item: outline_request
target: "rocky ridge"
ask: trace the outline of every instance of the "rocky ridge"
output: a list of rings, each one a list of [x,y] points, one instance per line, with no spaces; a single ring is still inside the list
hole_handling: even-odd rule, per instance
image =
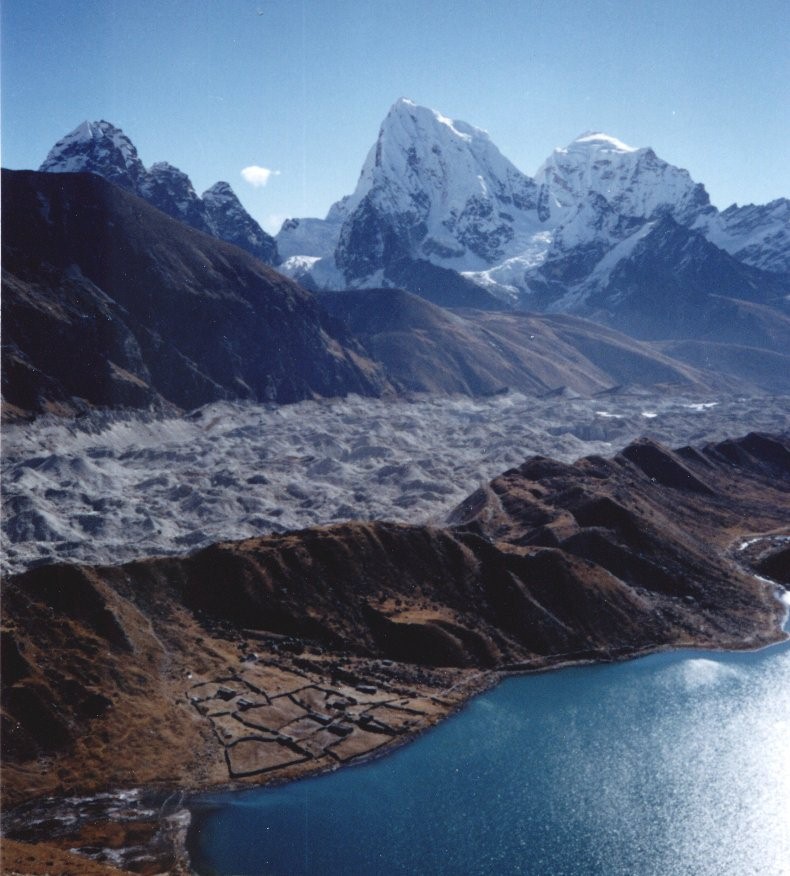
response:
[[[239,246],[268,264],[277,265],[280,261],[275,242],[244,209],[228,183],[219,181],[200,196],[196,194],[189,178],[185,173],[167,162],[157,162],[147,169],[139,158],[136,147],[123,131],[109,122],[102,120],[94,122],[84,122],[54,145],[38,170],[49,173],[84,172],[94,173],[143,198],[158,209],[198,230]]]
[[[173,220],[138,197],[94,174],[3,171],[3,383],[7,414],[49,410],[74,413],[90,405],[187,408],[227,397],[282,402],[354,392],[377,395],[389,388],[385,377],[339,326],[331,330],[313,296],[248,253]]]
[[[732,205],[720,213],[705,213],[696,221],[695,226],[701,228],[708,239],[744,263],[769,271],[785,275],[790,273],[790,199],[779,198],[764,205]]]
[[[537,316],[505,312],[486,291],[450,269],[404,259],[389,268],[390,276],[419,290],[419,298],[404,291],[360,290],[317,298],[235,248],[171,219],[127,191],[92,174],[4,172],[3,385],[6,418],[50,411],[73,414],[91,405],[188,409],[220,399],[291,402],[302,398],[382,393],[392,390],[485,394],[509,388],[538,394],[564,387],[587,395],[626,382],[648,386],[786,391],[789,319],[761,305],[720,298],[714,310],[703,279],[683,279],[645,262],[657,284],[646,297],[634,275],[620,271],[621,307],[608,320],[645,332],[645,304],[661,293],[675,296],[667,337],[693,323],[700,340],[738,343],[738,349],[717,350],[722,374],[707,371],[705,347],[679,348],[679,358],[575,317]],[[726,284],[727,276],[743,267],[696,235],[698,244],[722,257],[720,293],[744,294],[748,277],[737,274],[742,286]],[[227,206],[235,199],[229,188],[218,184],[211,197]],[[463,314],[433,305],[466,304]],[[669,239],[679,226],[667,217]],[[690,251],[689,270],[693,274],[697,251]],[[607,302],[591,299],[602,312]],[[764,352],[742,354],[748,346]]]

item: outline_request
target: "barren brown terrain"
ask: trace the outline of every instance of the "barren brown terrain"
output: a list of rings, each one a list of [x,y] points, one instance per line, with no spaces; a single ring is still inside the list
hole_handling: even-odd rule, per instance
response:
[[[445,528],[361,521],[215,545],[184,558],[162,557],[113,566],[48,565],[11,577],[3,584],[3,785],[7,836],[75,848],[146,874],[181,868],[178,792],[210,787],[281,781],[355,762],[403,742],[448,714],[505,672],[537,670],[579,661],[620,659],[663,647],[756,648],[780,639],[781,606],[770,583],[755,577],[755,570],[781,581],[790,531],[790,440],[754,433],[744,438],[674,451],[642,439],[611,459],[590,456],[570,465],[537,456],[506,472],[462,502]],[[131,806],[110,804],[124,789]],[[112,848],[136,851],[113,859]]]

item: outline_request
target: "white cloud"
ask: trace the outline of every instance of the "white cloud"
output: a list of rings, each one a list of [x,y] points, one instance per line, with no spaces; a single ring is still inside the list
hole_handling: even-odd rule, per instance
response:
[[[260,166],[252,165],[241,169],[241,176],[251,185],[255,187],[262,187],[266,185],[270,177],[280,175],[280,171],[273,170]]]

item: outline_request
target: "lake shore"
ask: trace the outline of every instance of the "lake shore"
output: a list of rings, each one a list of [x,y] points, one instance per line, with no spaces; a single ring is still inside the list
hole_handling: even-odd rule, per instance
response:
[[[746,652],[762,650],[790,639],[785,629],[790,611],[790,597],[783,587],[765,581],[776,596],[778,623],[766,631],[759,642],[728,641],[715,648],[690,641],[673,645],[648,645],[626,652],[591,655],[560,655],[473,674],[452,686],[457,699],[426,726],[400,736],[346,763],[304,769],[289,777],[273,775],[256,782],[223,781],[162,787],[158,783],[134,789],[107,789],[103,794],[59,800],[51,797],[41,801],[30,801],[4,814],[3,858],[9,863],[27,860],[27,869],[12,871],[34,875],[55,864],[76,874],[85,858],[70,849],[77,838],[101,860],[86,860],[84,873],[111,875],[127,871],[124,866],[133,866],[136,873],[192,874],[191,864],[202,825],[217,805],[200,799],[219,793],[275,787],[337,771],[342,768],[366,764],[392,754],[397,749],[410,744],[444,720],[462,711],[473,698],[491,690],[507,678],[541,674],[579,667],[624,662],[656,654],[687,650],[709,653]],[[77,821],[83,821],[77,834],[63,829]]]

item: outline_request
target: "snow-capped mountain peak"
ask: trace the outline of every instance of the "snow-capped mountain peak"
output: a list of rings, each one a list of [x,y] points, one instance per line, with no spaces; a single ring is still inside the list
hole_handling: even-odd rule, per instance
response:
[[[372,188],[385,184],[391,197],[414,195],[419,192],[438,197],[444,207],[463,206],[471,193],[505,195],[507,188],[520,185],[527,178],[502,156],[486,132],[465,122],[451,119],[435,110],[420,106],[408,99],[402,98],[393,105],[381,126],[378,137],[363,167],[358,185],[347,206],[349,214]]]
[[[287,260],[282,269],[319,288],[400,284],[420,294],[430,286],[447,282],[447,272],[439,279],[434,269],[453,269],[511,306],[579,308],[609,285],[620,265],[636,257],[645,238],[654,247],[662,237],[654,228],[675,228],[667,237],[678,249],[678,265],[682,267],[681,241],[696,231],[746,264],[777,273],[788,272],[788,202],[781,199],[765,207],[731,208],[721,214],[712,206],[704,186],[694,181],[688,171],[662,160],[651,147],[636,147],[600,130],[585,131],[564,147],[555,149],[531,180],[502,155],[485,131],[402,97],[391,106],[363,166],[355,191],[332,207],[326,219],[290,219],[283,226],[277,239]]]
[[[480,269],[509,254],[516,242],[534,232],[538,224],[536,211],[537,191],[533,182],[502,155],[485,131],[403,98],[392,106],[366,159],[356,189],[343,206],[344,218],[334,260],[349,282],[370,276],[397,258],[423,259],[460,270]]]
[[[651,148],[635,148],[610,135],[599,132],[585,132],[565,147],[556,149],[536,173],[536,181],[541,188],[541,199],[547,213],[554,222],[565,222],[593,194],[603,196],[619,214],[631,218],[647,219],[659,213],[670,213],[678,221],[688,225],[709,206],[709,198],[703,186],[694,182],[688,172],[661,160]]]
[[[218,181],[205,191],[202,196],[204,200],[208,197],[221,201],[232,201],[238,204],[238,199],[229,183],[225,181]]]
[[[440,112],[417,104],[409,98],[400,98],[391,108],[382,126],[382,132],[396,121],[408,128],[409,117],[414,123],[424,127],[436,123],[446,126],[450,131],[452,135],[468,142],[474,139],[483,139],[490,140],[489,135],[484,131],[460,120],[454,120],[444,115]]]
[[[576,146],[586,148],[593,147],[600,152],[628,153],[639,151],[635,147],[631,147],[615,137],[602,132],[592,131],[586,131],[577,137],[565,150],[561,149],[555,150],[561,152],[572,149]]]

